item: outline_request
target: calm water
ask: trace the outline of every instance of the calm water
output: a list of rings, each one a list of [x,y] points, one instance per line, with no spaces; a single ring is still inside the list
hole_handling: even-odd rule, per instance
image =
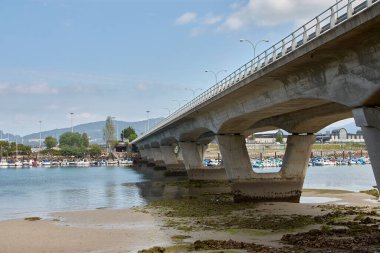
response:
[[[152,195],[159,196],[164,189],[151,187],[138,187],[133,183],[152,180],[161,180],[163,173],[154,171],[149,167],[143,174],[130,168],[112,167],[94,167],[92,168],[48,168],[26,169],[0,169],[0,220],[32,216],[44,216],[51,212],[59,211],[80,210],[102,208],[126,208],[146,203],[145,197]],[[342,189],[357,191],[371,188],[375,183],[371,165],[361,165],[359,166],[343,166],[309,167],[305,180],[304,188],[319,188]]]
[[[139,191],[135,185],[126,183],[140,182],[144,180],[143,176],[133,170],[128,168],[110,167],[99,167],[85,168],[44,168],[22,169],[0,169],[0,219],[7,219],[21,217],[44,215],[50,212],[59,211],[92,209],[105,207],[114,208],[124,208],[143,204],[144,200],[139,195]]]

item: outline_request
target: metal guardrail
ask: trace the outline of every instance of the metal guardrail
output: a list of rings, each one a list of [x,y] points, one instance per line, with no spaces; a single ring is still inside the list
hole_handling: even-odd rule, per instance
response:
[[[312,41],[328,31],[340,25],[354,16],[380,2],[380,0],[341,0],[296,30],[292,33],[275,44],[257,56],[223,79],[171,114],[148,131],[134,140],[133,143],[137,142],[147,136],[163,127],[182,115],[212,98],[260,70],[266,67],[306,44]]]

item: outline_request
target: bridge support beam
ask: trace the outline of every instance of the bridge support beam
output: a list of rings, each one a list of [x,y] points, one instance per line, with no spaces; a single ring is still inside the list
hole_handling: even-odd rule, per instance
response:
[[[154,166],[155,164],[155,162],[152,149],[150,148],[144,148],[144,149],[146,153],[147,161],[147,165],[150,166]]]
[[[146,150],[144,149],[139,149],[139,151],[141,159],[142,162],[146,162],[148,161],[147,154]]]
[[[227,176],[230,181],[235,181],[247,179],[251,178],[253,174],[252,168],[245,142],[245,137],[241,135],[217,135],[217,139],[222,157]]]
[[[374,175],[377,184],[377,188],[380,192],[380,108],[375,108],[364,107],[358,108],[353,110],[353,115],[357,126],[362,128],[363,135],[368,151]]]
[[[255,173],[252,169],[250,159],[245,144],[244,136],[234,135],[217,136],[225,168],[231,184],[232,191],[234,195],[235,201],[278,201],[299,202],[300,197],[311,151],[311,147],[315,140],[315,135],[292,135],[288,137],[287,146],[281,170],[276,173]]]
[[[164,162],[162,153],[160,147],[152,147],[151,150],[153,156],[155,167],[156,168],[163,168],[165,167],[165,163]]]
[[[174,152],[174,147],[170,145],[171,146],[163,146],[159,147],[161,148],[162,157],[165,164],[165,166],[168,172],[185,171],[185,168],[183,163],[179,163],[178,159],[175,153]]]
[[[224,168],[207,167],[203,165],[203,155],[207,148],[207,145],[199,144],[192,142],[180,142],[179,145],[182,153],[183,159],[188,176],[189,180],[200,180],[202,181],[227,180],[226,174]]]

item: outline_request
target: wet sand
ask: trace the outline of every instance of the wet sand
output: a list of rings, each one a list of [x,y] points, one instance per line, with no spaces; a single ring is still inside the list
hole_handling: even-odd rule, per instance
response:
[[[49,218],[35,221],[29,221],[22,219],[0,221],[0,248],[2,253],[10,253],[71,252],[134,252],[154,246],[169,246],[209,239],[226,240],[232,239],[238,241],[253,242],[275,247],[281,246],[279,241],[283,235],[289,232],[304,232],[319,226],[314,224],[296,229],[274,231],[263,229],[259,230],[251,229],[236,229],[232,226],[221,229],[188,229],[181,227],[168,225],[168,223],[178,220],[185,224],[193,219],[176,218],[168,216],[166,211],[152,206],[120,210],[103,209],[90,211],[55,213],[51,214]],[[328,204],[341,205],[378,207],[380,204],[369,195],[361,193],[313,190],[305,190],[302,196],[311,201],[328,200],[335,199]],[[328,211],[317,205],[326,205],[322,203],[259,203],[254,210],[257,214],[278,215],[308,215],[315,216],[324,214]],[[188,237],[180,240],[176,239],[180,235]]]

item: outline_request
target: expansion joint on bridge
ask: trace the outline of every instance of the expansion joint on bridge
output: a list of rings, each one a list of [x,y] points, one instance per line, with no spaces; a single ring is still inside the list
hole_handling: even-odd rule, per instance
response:
[[[238,133],[223,133],[219,134],[215,134],[215,136],[242,136],[242,134]]]

